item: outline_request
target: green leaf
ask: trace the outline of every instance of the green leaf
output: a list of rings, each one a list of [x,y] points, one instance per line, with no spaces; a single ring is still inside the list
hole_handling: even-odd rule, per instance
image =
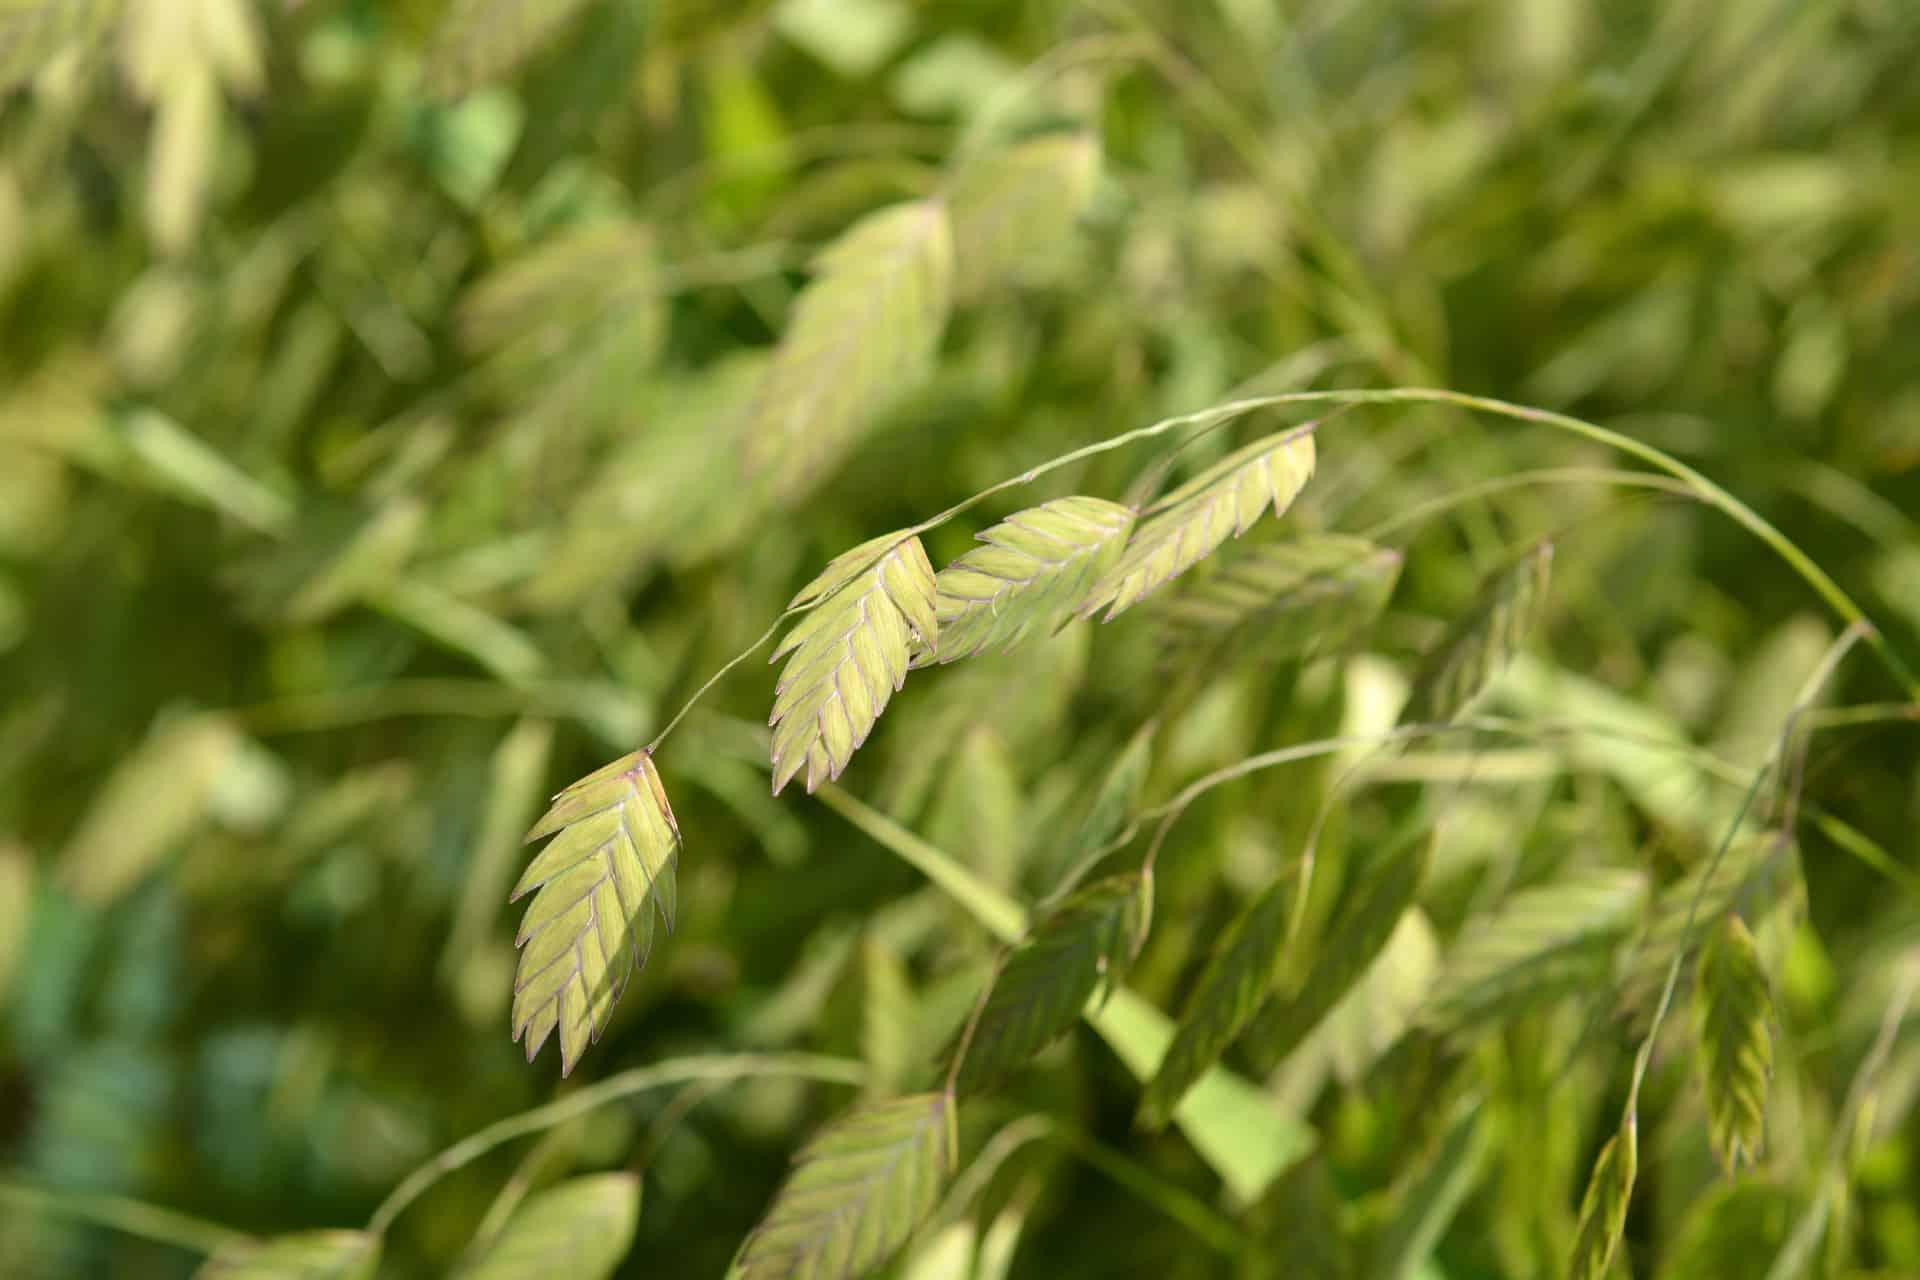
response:
[[[1736,1172],[1742,1158],[1753,1160],[1763,1137],[1768,1084],[1772,1068],[1772,996],[1753,936],[1738,915],[1728,914],[1713,932],[1701,953],[1694,994],[1695,1028],[1712,1147],[1729,1174]]]
[[[890,206],[863,218],[818,257],[815,280],[802,292],[750,413],[745,449],[749,472],[768,481],[776,493],[789,498],[803,491],[843,456],[870,420],[905,387],[921,378],[944,332],[952,283],[953,249],[945,205],[933,199]]]
[[[1012,952],[998,974],[955,1080],[961,1093],[977,1092],[1006,1078],[1073,1025],[1103,988],[1110,990],[1124,981],[1140,942],[1146,912],[1140,875],[1126,874],[1097,882],[1074,893],[1030,930],[1028,937]]]
[[[1452,722],[1472,703],[1513,657],[1537,622],[1546,602],[1553,550],[1552,542],[1542,541],[1515,566],[1490,580],[1473,606],[1458,619],[1415,676],[1401,720],[1405,723]]]
[[[1434,1031],[1461,1030],[1489,1017],[1605,979],[1611,947],[1627,934],[1646,897],[1646,876],[1633,869],[1605,868],[1573,873],[1564,879],[1512,893],[1493,913],[1468,920],[1447,955],[1424,1020]]]
[[[460,96],[479,86],[507,76],[553,40],[592,0],[453,0],[434,33],[424,56],[423,81],[429,93],[444,97]]]
[[[564,1276],[571,1280],[603,1280],[615,1270],[631,1248],[640,1208],[642,1183],[632,1173],[610,1173],[574,1178],[532,1196],[515,1213],[485,1255],[459,1273],[459,1280],[542,1280],[546,1277]]]
[[[1277,877],[1226,929],[1216,946],[1183,1013],[1173,1041],[1144,1094],[1140,1110],[1141,1122],[1154,1130],[1164,1126],[1189,1088],[1212,1066],[1252,1018],[1280,971],[1295,901],[1293,880]]]
[[[905,679],[914,640],[929,650],[937,649],[934,572],[918,538],[892,535],[892,545],[870,561],[867,552],[882,540],[875,540],[841,557],[795,599],[796,606],[818,598],[818,606],[787,633],[769,660],[793,654],[778,680],[771,717],[774,795],[805,765],[807,792],[830,779],[837,779]]]
[[[744,1247],[736,1268],[743,1280],[847,1280],[870,1273],[898,1251],[935,1206],[951,1167],[951,1098],[929,1093],[858,1106],[833,1121],[798,1153],[792,1173]]]
[[[1228,655],[1251,652],[1270,661],[1297,658],[1340,649],[1375,620],[1392,594],[1403,560],[1400,552],[1345,535],[1309,535],[1291,541],[1253,546],[1169,599],[1155,614],[1163,657],[1171,663],[1189,664],[1218,661]]]
[[[1637,1157],[1637,1118],[1629,1110],[1619,1131],[1602,1146],[1582,1200],[1568,1280],[1603,1280],[1623,1235],[1636,1175]]]
[[[655,910],[671,931],[675,909],[675,874],[682,838],[649,753],[643,749],[611,764],[562,791],[526,840],[554,837],[526,869],[510,900],[538,890],[526,912],[515,944],[522,950],[515,982],[512,1022],[514,1039],[524,1041],[529,1062],[551,1033],[559,1031],[563,1077],[569,1074],[588,1045],[598,1041],[628,980],[645,962],[653,942]]]
[[[937,607],[942,641],[937,661],[950,662],[992,648],[1009,649],[1033,631],[1073,611],[1093,584],[1111,568],[1123,549],[1134,518],[1130,508],[1096,498],[1076,496],[1056,499],[1014,515],[976,536],[987,545],[967,552],[939,572]]]
[[[955,287],[962,301],[973,301],[1005,282],[1019,279],[1022,271],[1057,258],[1091,195],[1098,175],[1099,153],[1097,140],[1089,134],[1061,133],[1044,136],[973,160],[955,177],[949,197],[956,265]]]
[[[1432,839],[1415,841],[1408,852],[1362,872],[1359,883],[1347,887],[1303,972],[1285,989],[1269,997],[1248,1026],[1242,1041],[1258,1076],[1268,1074],[1299,1046],[1364,974],[1386,946],[1402,916],[1417,898],[1430,860]]]
[[[1117,565],[1097,583],[1078,611],[1085,617],[1106,606],[1109,621],[1216,550],[1226,539],[1244,534],[1270,506],[1277,516],[1284,514],[1312,476],[1316,459],[1314,435],[1289,431],[1250,444],[1212,466],[1161,501],[1166,510],[1134,531]]]
[[[247,1240],[223,1247],[206,1261],[195,1274],[195,1280],[370,1280],[380,1253],[380,1239],[368,1232],[348,1230],[322,1230],[288,1235],[262,1241]]]

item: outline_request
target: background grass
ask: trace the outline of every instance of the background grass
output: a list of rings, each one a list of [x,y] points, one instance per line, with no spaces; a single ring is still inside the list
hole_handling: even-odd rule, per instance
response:
[[[415,1164],[464,1134],[556,1095],[552,1057],[527,1065],[507,1035],[520,838],[550,791],[643,743],[833,555],[1092,440],[1250,392],[1433,385],[1575,413],[1673,454],[1750,503],[1867,608],[1892,651],[1920,662],[1920,14],[1898,0],[1000,2],[591,0],[554,25],[535,6],[400,0],[152,0],[61,6],[0,8],[0,441],[0,1160],[20,1185],[132,1197],[252,1232],[360,1224]],[[1554,536],[1554,588],[1529,652],[1483,709],[1519,730],[1448,738],[1387,760],[1330,806],[1315,918],[1377,857],[1433,831],[1426,942],[1399,957],[1412,998],[1351,1012],[1273,1078],[1274,1105],[1314,1128],[1315,1146],[1254,1206],[1235,1204],[1182,1135],[1137,1132],[1138,1084],[1086,1033],[962,1116],[966,1149],[1028,1111],[1056,1121],[992,1179],[981,1220],[1016,1206],[1012,1276],[1558,1276],[1593,1156],[1617,1124],[1649,1000],[1616,965],[1442,1029],[1415,1026],[1439,969],[1516,892],[1634,872],[1652,901],[1704,861],[1842,625],[1787,565],[1722,515],[1668,492],[1602,481],[1630,461],[1567,435],[1437,404],[1359,406],[1321,429],[1319,474],[1281,528],[1369,533],[1406,554],[1397,594],[1370,634],[1303,663],[1245,656],[1165,675],[1145,616],[913,677],[848,770],[846,789],[1030,905],[1059,883],[1101,780],[1143,723],[1159,719],[1143,805],[1258,751],[1387,726],[1408,679],[1487,576]],[[1823,1214],[1803,1275],[1920,1274],[1920,1038],[1897,1017],[1877,1060],[1868,1051],[1919,964],[1920,733],[1872,711],[1809,740],[1792,857],[1744,909],[1773,987],[1774,1065],[1762,1158],[1732,1182],[1714,1167],[1686,1017],[1671,1019],[1641,1094],[1639,1170],[1620,1267],[1667,1277],[1759,1276],[1810,1210]],[[775,671],[754,661],[717,688],[661,753],[686,845],[679,921],[567,1087],[684,1053],[808,1048],[864,1059],[880,1090],[922,1087],[989,970],[993,938],[888,850],[816,800],[768,797],[763,724]],[[927,194],[1010,139],[1064,130],[1097,141],[1099,171],[1076,225],[984,286],[962,255],[938,361],[827,468],[774,494],[741,481],[737,430],[815,250],[880,205]],[[846,1086],[773,1079],[642,1095],[557,1132],[527,1176],[630,1167],[647,1187],[627,1274],[720,1275],[802,1139],[852,1096]],[[1154,933],[1131,982],[1176,1012],[1222,927],[1299,849],[1356,752],[1237,779],[1193,804],[1159,858]],[[0,1203],[0,1273],[181,1277],[193,1252]],[[441,1182],[394,1226],[382,1275],[442,1275],[526,1151],[500,1149]],[[927,535],[937,565],[1011,510],[1075,491],[1120,500],[1159,442],[1096,457]],[[1824,706],[1871,708],[1912,696],[1857,649],[1823,687]],[[1223,431],[1178,455],[1187,476],[1250,436]]]

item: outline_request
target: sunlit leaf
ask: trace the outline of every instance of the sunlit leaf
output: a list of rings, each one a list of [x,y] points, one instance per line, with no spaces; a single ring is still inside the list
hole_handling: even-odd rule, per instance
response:
[[[770,722],[774,727],[772,753],[774,795],[805,766],[807,791],[838,777],[906,677],[912,643],[937,650],[934,573],[918,537],[877,539],[840,557],[794,599],[797,606],[818,599],[817,607],[792,627],[773,652],[771,661],[793,654],[778,680]]]
[[[224,1247],[208,1259],[195,1274],[195,1280],[371,1280],[380,1252],[380,1238],[364,1231],[324,1230],[284,1236],[262,1241],[247,1241]]]
[[[1623,1235],[1637,1170],[1637,1118],[1629,1111],[1617,1133],[1602,1147],[1583,1195],[1568,1280],[1603,1280]]]
[[[1279,877],[1228,926],[1215,946],[1182,1015],[1173,1041],[1144,1094],[1140,1108],[1141,1122],[1151,1128],[1164,1127],[1184,1094],[1233,1042],[1258,1010],[1285,960],[1285,941],[1299,890],[1291,877]]]
[[[991,648],[1010,648],[1031,632],[1070,612],[1120,555],[1134,517],[1127,507],[1099,499],[1079,496],[1056,499],[1014,515],[976,536],[986,545],[968,552],[940,571],[936,585],[941,644],[937,660],[947,663]]]
[[[814,279],[798,299],[750,414],[745,459],[750,473],[767,481],[777,493],[790,497],[804,491],[843,455],[882,408],[921,376],[944,331],[952,285],[953,250],[946,209],[939,201],[921,201],[886,207],[856,224],[817,258]]]
[[[540,1280],[544,1277],[566,1276],[571,1280],[606,1280],[631,1248],[642,1200],[639,1177],[629,1173],[610,1173],[575,1178],[531,1196],[510,1218],[498,1239],[470,1266],[458,1272],[459,1280]]]
[[[524,1041],[529,1062],[553,1031],[559,1031],[563,1076],[569,1074],[589,1044],[598,1041],[628,980],[646,961],[653,941],[655,912],[671,931],[676,907],[675,879],[681,836],[650,755],[642,749],[567,787],[526,837],[529,842],[553,836],[523,874],[510,900],[534,893],[515,942],[521,948],[512,1012],[513,1038]]]
[[[1715,1153],[1730,1173],[1736,1171],[1742,1159],[1754,1160],[1764,1132],[1767,1091],[1772,1069],[1772,995],[1753,936],[1738,915],[1728,914],[1708,935],[1700,956],[1694,994],[1696,1042],[1707,1107],[1709,1134]]]
[[[1459,716],[1501,672],[1535,626],[1546,601],[1554,545],[1542,541],[1514,567],[1491,579],[1474,605],[1457,620],[1417,673],[1401,719],[1408,723],[1448,722]]]
[[[1313,1033],[1313,1038],[1324,1044],[1336,1077],[1343,1083],[1357,1086],[1418,1022],[1440,969],[1441,951],[1437,936],[1424,911],[1415,905],[1403,914],[1375,960]]]
[[[744,1247],[736,1267],[743,1280],[847,1280],[867,1274],[898,1251],[935,1206],[954,1157],[949,1143],[951,1098],[943,1094],[920,1094],[856,1107],[832,1122],[797,1153],[792,1173]]]
[[[1106,607],[1109,621],[1212,553],[1229,538],[1244,535],[1270,506],[1276,516],[1284,514],[1312,476],[1316,459],[1314,434],[1291,431],[1254,442],[1218,462],[1162,500],[1163,512],[1136,528],[1117,564],[1097,582],[1078,609],[1083,617]]]
[[[1129,874],[1103,880],[1080,889],[1038,922],[1001,967],[956,1077],[956,1086],[963,1094],[982,1090],[1009,1076],[1075,1023],[1103,988],[1109,990],[1123,982],[1141,939],[1145,905],[1139,875]]]

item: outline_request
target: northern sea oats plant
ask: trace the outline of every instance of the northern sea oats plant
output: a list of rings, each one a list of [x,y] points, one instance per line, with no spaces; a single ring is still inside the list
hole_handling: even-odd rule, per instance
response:
[[[354,1279],[644,1275],[1489,1280],[1493,1277],[1893,1277],[1920,1272],[1919,786],[1920,394],[1916,390],[1920,14],[1904,4],[1293,3],[566,0],[0,0],[0,1161],[0,1275]]]

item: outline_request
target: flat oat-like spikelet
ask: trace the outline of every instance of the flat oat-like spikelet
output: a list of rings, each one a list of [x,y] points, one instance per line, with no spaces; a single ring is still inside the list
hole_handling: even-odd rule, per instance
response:
[[[742,1280],[849,1280],[870,1274],[901,1247],[934,1207],[951,1165],[952,1098],[931,1092],[858,1106],[827,1125],[797,1156],[789,1178],[743,1248],[736,1270]]]
[[[569,1074],[588,1045],[599,1039],[628,980],[645,962],[651,946],[656,912],[671,931],[676,903],[676,867],[682,838],[649,753],[644,749],[611,764],[562,791],[526,839],[554,837],[526,869],[510,900],[534,894],[515,942],[521,948],[512,1009],[513,1038],[524,1041],[529,1062],[551,1033],[559,1032],[563,1076]]]
[[[1536,624],[1546,602],[1553,552],[1552,542],[1541,542],[1512,567],[1489,582],[1472,608],[1460,617],[1417,674],[1401,720],[1406,723],[1448,723],[1465,711],[1495,677],[1504,670]]]
[[[941,570],[936,580],[938,621],[941,633],[940,662],[950,662],[995,647],[1010,648],[1033,630],[1074,609],[1092,583],[1110,568],[1122,550],[1134,517],[1129,507],[1095,498],[1075,496],[1057,499],[1020,512],[976,536],[985,545],[968,552]]]
[[[285,1280],[294,1276],[302,1280],[366,1280],[374,1274],[381,1250],[380,1237],[372,1232],[353,1230],[312,1230],[259,1240],[244,1237],[217,1250],[194,1274],[194,1280]]]
[[[631,1247],[640,1209],[641,1184],[637,1175],[626,1171],[574,1177],[533,1195],[515,1211],[494,1243],[470,1266],[458,1271],[458,1280],[528,1280],[563,1275],[570,1280],[605,1280],[619,1265]]]
[[[1057,258],[1092,194],[1099,171],[1098,141],[1086,133],[1057,133],[1036,138],[980,158],[965,166],[956,178],[949,198],[956,260],[955,289],[963,301],[975,300],[1033,267]]]
[[[786,634],[769,660],[792,654],[777,683],[770,723],[773,727],[773,791],[775,795],[805,766],[805,788],[811,793],[821,783],[839,776],[905,678],[914,646],[937,653],[938,626],[935,605],[935,574],[918,538],[895,533],[868,542],[840,556],[792,601],[795,607],[818,601],[815,608]]]
[[[1212,553],[1229,538],[1243,535],[1270,506],[1276,515],[1284,514],[1312,476],[1316,459],[1314,435],[1290,431],[1250,444],[1217,463],[1162,500],[1167,509],[1135,531],[1116,566],[1098,582],[1078,609],[1084,617],[1106,606],[1109,621]]]
[[[1772,1070],[1772,995],[1753,935],[1738,915],[1727,915],[1708,940],[1699,959],[1694,998],[1697,1055],[1703,1079],[1711,1145],[1729,1174],[1736,1172],[1742,1159],[1754,1160],[1763,1138],[1768,1086]]]

